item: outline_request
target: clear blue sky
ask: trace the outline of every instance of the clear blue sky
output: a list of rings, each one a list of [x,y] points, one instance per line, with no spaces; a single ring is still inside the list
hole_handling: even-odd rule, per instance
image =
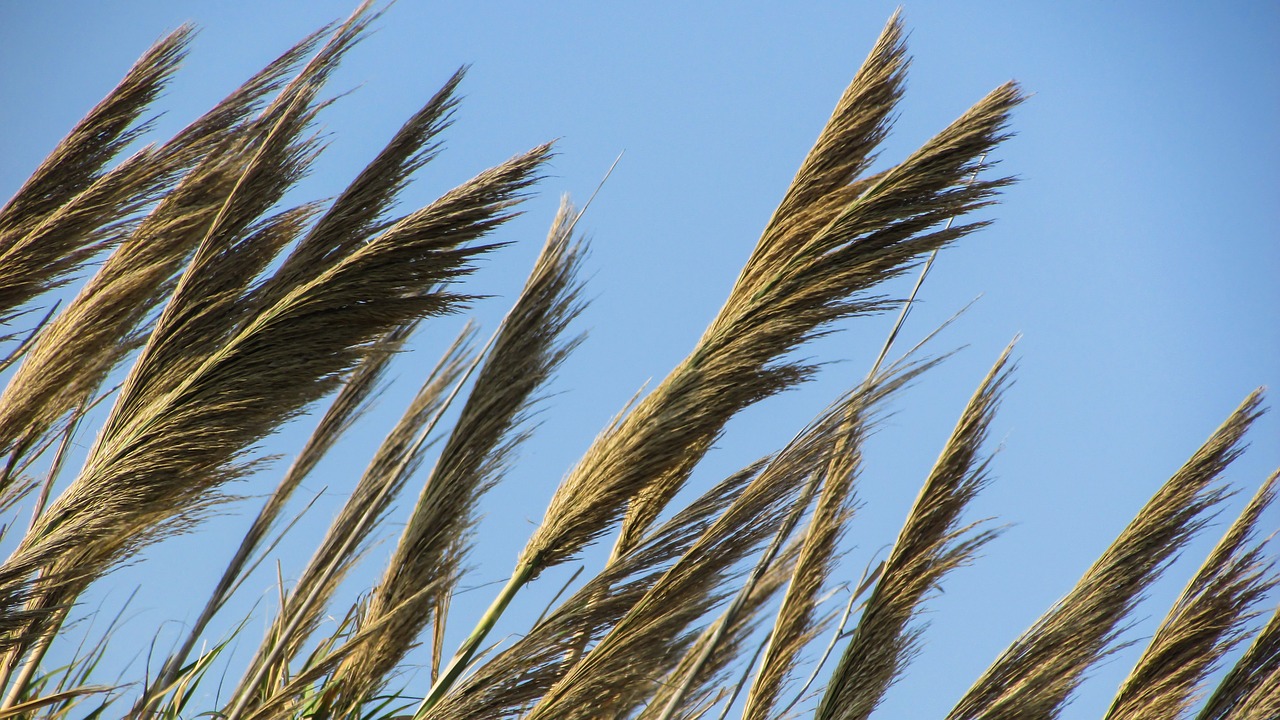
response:
[[[1003,80],[1018,79],[1033,96],[1014,117],[1016,136],[998,153],[1002,171],[1022,178],[992,213],[998,224],[941,255],[905,335],[912,343],[981,293],[981,299],[933,348],[969,347],[898,400],[868,454],[846,568],[851,580],[895,532],[965,399],[1009,338],[1021,332],[1020,370],[993,431],[1004,447],[995,464],[996,481],[975,504],[974,515],[1013,525],[974,566],[955,573],[932,602],[924,651],[878,715],[886,718],[939,717],[1009,641],[1066,591],[1145,501],[1253,387],[1267,385],[1280,393],[1280,182],[1280,6],[1274,4],[910,2],[903,7],[914,61],[897,128],[882,158],[897,161]],[[420,204],[486,166],[548,139],[559,138],[559,155],[524,217],[501,231],[515,245],[486,260],[469,290],[497,297],[477,304],[476,315],[491,329],[518,288],[563,191],[584,200],[620,151],[626,155],[582,223],[595,241],[588,264],[590,307],[578,323],[590,338],[562,371],[521,462],[488,504],[470,585],[502,579],[558,481],[607,421],[645,381],[659,379],[686,354],[717,308],[803,155],[895,3],[436,3],[400,0],[336,75],[331,91],[353,90],[323,117],[332,145],[302,190],[308,197],[332,195],[460,64],[473,64],[447,148],[405,199]],[[186,20],[202,28],[186,65],[160,104],[159,133],[173,132],[307,32],[350,11],[351,2],[259,3],[137,1],[126,3],[4,3],[0,8],[0,193],[7,197],[79,117],[108,90],[152,40]],[[817,382],[741,415],[697,479],[707,483],[775,448],[866,370],[890,323],[886,318],[859,321],[804,352],[832,364]],[[135,584],[143,584],[127,625],[140,653],[160,622],[193,616],[249,512],[242,505],[197,539],[180,540],[106,583],[93,598],[114,609]],[[339,494],[411,391],[389,393],[371,421],[310,484],[331,489],[281,560],[286,577],[306,560],[308,535],[320,532]],[[1229,473],[1247,496],[1280,461],[1280,417],[1273,413],[1255,427],[1252,450]],[[1203,536],[1138,611],[1131,640],[1150,632],[1215,536]],[[1099,669],[1066,717],[1098,717],[1137,649]],[[409,388],[457,324],[430,325],[417,353],[397,367]],[[266,445],[268,452],[292,453],[306,429],[293,427]],[[390,545],[376,547],[355,584],[370,582]],[[270,604],[272,572],[246,593]],[[470,592],[460,607],[488,604],[492,587]],[[262,492],[276,477],[271,472],[238,492]],[[1280,527],[1274,510],[1264,530]]]

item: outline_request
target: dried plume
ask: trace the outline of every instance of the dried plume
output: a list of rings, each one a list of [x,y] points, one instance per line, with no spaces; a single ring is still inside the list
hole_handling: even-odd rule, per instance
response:
[[[412,332],[414,324],[397,327],[374,345],[347,379],[297,456],[246,531],[200,615],[191,625],[178,649],[170,654],[153,684],[153,690],[140,699],[134,710],[135,715],[145,716],[162,697],[164,690],[175,682],[194,647],[208,624],[255,565],[251,560],[274,527],[291,495],[333,446],[367,410],[374,399],[391,360]]]
[[[314,48],[315,36],[299,43],[158,149],[149,147],[120,166],[142,163],[143,169],[124,191],[136,193],[135,199],[107,207],[92,206],[94,214],[112,210],[126,215],[163,196],[140,221],[114,220],[110,245],[122,241],[73,301],[40,332],[25,351],[26,358],[0,397],[0,447],[17,458],[42,445],[42,437],[84,397],[95,392],[109,372],[144,340],[150,312],[169,294],[173,277],[201,239],[239,171],[228,158],[242,142],[246,121],[266,94],[278,88],[281,81]],[[56,243],[39,233],[50,231],[50,223],[41,223],[22,243],[44,246]],[[77,215],[76,203],[101,203],[102,197],[71,201],[57,213]],[[87,237],[88,230],[59,229]],[[11,478],[0,478],[0,486],[7,485]],[[76,222],[91,222],[87,215]]]
[[[731,594],[724,587],[735,577],[734,566],[782,528],[809,479],[825,467],[852,407],[868,400],[864,395],[852,394],[811,424],[780,452],[676,564],[668,570],[603,639],[551,688],[529,715],[533,718],[554,717],[582,718],[625,715],[654,693],[653,683],[673,671],[695,636],[689,636],[691,626]]]
[[[39,335],[0,400],[0,438],[6,448],[26,449],[84,396],[94,391],[113,367],[143,340],[144,320],[172,288],[173,277],[201,239],[236,176],[236,167],[226,158],[242,140],[248,116],[314,46],[314,36],[298,44],[149,156],[159,178],[153,185],[164,190],[164,197],[142,218],[73,301]]]
[[[459,69],[429,101],[403,125],[389,143],[328,208],[270,282],[272,287],[283,289],[288,281],[299,282],[309,274],[313,277],[329,256],[353,250],[387,225],[386,214],[413,172],[422,168],[440,149],[435,139],[449,124],[463,70]],[[205,610],[206,616],[216,610],[250,555],[271,528],[294,490],[324,453],[359,415],[361,407],[381,376],[391,355],[402,345],[416,324],[416,319],[397,327],[370,349],[359,369],[345,385],[313,436],[254,521]],[[204,624],[198,622],[188,638],[186,651]],[[308,67],[317,73],[326,70],[324,63],[313,63]],[[264,287],[254,302],[264,303],[269,293]],[[357,31],[368,22],[358,14],[355,19]],[[329,52],[332,63],[340,55]],[[349,33],[339,37],[357,37]]]
[[[53,597],[56,592],[77,593],[86,583],[159,532],[180,529],[189,516],[167,512],[170,502],[146,502],[147,490],[161,488],[183,495],[189,491],[181,472],[170,475],[162,468],[144,465],[143,476],[149,471],[174,479],[158,486],[129,482],[129,463],[117,467],[121,474],[106,485],[124,484],[124,489],[104,486],[91,490],[93,453],[79,478],[37,522],[0,572],[0,605],[15,607],[34,589],[43,596],[38,603],[50,607],[62,604]],[[194,304],[227,307],[234,305],[234,296],[262,271],[276,250],[295,239],[309,209],[286,211],[256,223],[255,218],[267,211],[289,185],[302,175],[312,152],[309,141],[298,139],[313,112],[294,104],[288,112],[264,113],[264,118],[245,127],[238,152],[235,183],[224,185],[219,217],[228,218],[217,234],[216,220],[206,224],[198,241],[209,247],[214,236],[233,246],[225,257],[223,287],[205,286],[211,293],[190,292],[185,298]],[[140,421],[136,428],[147,433],[150,445],[183,464],[186,448],[178,437],[166,439],[143,430],[150,418],[138,417],[145,395],[134,391],[147,385],[140,371],[157,342],[157,332],[153,332],[95,446],[100,450],[113,431],[111,424],[126,418]],[[152,398],[163,397],[194,370],[194,357],[180,366],[158,369],[157,378],[169,386],[147,388]],[[225,211],[235,198],[237,190],[252,197],[233,218]],[[211,342],[196,323],[186,335],[192,345]],[[216,454],[231,450],[209,435],[202,445]],[[204,505],[198,492],[179,503],[196,512]],[[33,588],[26,580],[41,567],[43,588]],[[259,127],[269,115],[273,131],[264,139]],[[182,346],[180,338],[173,352],[195,352],[197,348]],[[176,295],[165,309],[167,315],[179,302]],[[101,543],[85,542],[100,533]],[[187,425],[199,435],[199,426]]]
[[[1238,720],[1273,717],[1280,713],[1280,644],[1280,609],[1276,609],[1244,652],[1219,682],[1196,716],[1197,720]],[[1271,476],[1241,516],[1241,520],[1251,513],[1257,504],[1266,502],[1274,496],[1280,471]],[[1235,525],[1226,536],[1231,537]]]
[[[1136,665],[1122,685],[1106,716],[1108,720],[1140,720],[1188,716],[1207,675],[1214,670],[1224,655],[1246,637],[1246,626],[1257,614],[1257,606],[1278,583],[1262,547],[1254,542],[1259,517],[1275,499],[1278,475],[1273,474],[1259,489],[1249,504],[1229,528],[1182,594],[1156,632]]]
[[[236,691],[251,707],[253,698],[271,696],[277,689],[263,684],[271,678],[288,677],[290,665],[319,626],[330,600],[345,576],[366,550],[374,530],[383,520],[407,480],[419,469],[428,446],[422,440],[448,403],[451,388],[460,382],[470,353],[468,349],[474,333],[470,325],[462,331],[427,377],[392,430],[386,436],[298,578],[292,593],[287,596]]]
[[[584,647],[597,641],[620,621],[678,559],[684,555],[764,468],[764,463],[759,463],[717,484],[651,533],[637,550],[615,563],[610,564],[507,649],[479,667],[419,717],[435,720],[460,720],[477,717],[512,717],[525,711],[561,679],[581,656]]]
[[[385,216],[412,175],[437,155],[441,147],[435,138],[451,125],[453,113],[457,105],[456,93],[467,68],[460,68],[446,82],[399,130],[384,148],[345,189],[293,250],[262,290],[260,302],[275,302],[293,287],[315,279],[334,258],[349,254],[365,243],[368,238],[387,229],[394,223]]]
[[[17,193],[0,210],[0,315],[5,316],[37,296],[67,281],[67,275],[119,237],[119,225],[156,189],[149,183],[155,151],[148,148],[108,172],[103,167],[148,129],[146,123],[137,126],[137,119],[158,95],[181,62],[193,30],[186,25],[158,41],[131,68],[119,84],[74,127]]]
[[[836,565],[839,541],[854,512],[854,485],[860,464],[860,451],[866,432],[866,419],[860,416],[847,417],[838,446],[825,468],[823,482],[814,511],[802,538],[796,563],[774,623],[760,668],[751,684],[743,711],[743,720],[762,720],[770,716],[802,651],[821,629],[818,605],[821,592]]]
[[[987,482],[988,459],[982,456],[982,448],[1012,370],[1008,363],[1012,345],[1003,352],[968,403],[912,507],[849,642],[830,679],[815,717],[825,720],[867,718],[876,707],[891,684],[900,676],[915,650],[920,630],[910,627],[927,595],[938,588],[945,574],[969,561],[980,547],[994,537],[994,532],[961,525],[960,518],[965,508]]]
[[[997,658],[948,715],[949,720],[992,717],[1029,718],[1056,717],[1090,666],[1112,653],[1123,622],[1141,598],[1144,589],[1159,577],[1173,555],[1207,522],[1205,516],[1225,495],[1216,481],[1222,472],[1243,450],[1243,435],[1260,414],[1261,392],[1255,390],[1179,471],[1159,490],[1072,590]]]
[[[874,158],[873,149],[888,130],[894,100],[900,93],[905,64],[901,23],[895,16],[839,106],[743,270],[726,303],[689,358],[628,418],[633,425],[670,428],[669,420],[679,422],[689,447],[663,466],[654,467],[630,506],[615,551],[624,553],[636,533],[646,527],[681,487],[691,468],[690,460],[702,456],[730,416],[753,401],[788,388],[810,375],[812,367],[777,360],[839,318],[883,309],[882,300],[865,294],[877,284],[906,270],[914,259],[986,224],[975,223],[939,228],[942,223],[983,206],[1008,179],[962,183],[981,166],[979,159],[1003,139],[1007,115],[1021,97],[1012,84],[999,88],[897,167],[870,178],[857,178]],[[626,426],[620,433],[642,430]]]
[[[884,301],[863,294],[878,283],[904,271],[914,259],[986,224],[981,222],[939,228],[944,222],[985,205],[1008,179],[963,182],[983,167],[981,158],[1004,139],[1008,113],[1022,98],[1013,83],[1000,87],[896,168],[860,181],[855,176],[870,164],[874,147],[887,133],[894,100],[900,95],[904,56],[901,23],[895,16],[819,140],[720,313],[692,353],[655,390],[606,428],[555,492],[543,520],[525,546],[510,579],[424,700],[423,709],[434,705],[467,667],[483,639],[520,588],[546,569],[569,560],[626,514],[612,558],[617,561],[633,548],[735,414],[751,404],[805,380],[815,368],[779,359],[837,319],[883,308]]]
[[[911,363],[904,359],[884,372],[868,378],[839,405],[840,424],[829,431],[822,457],[806,484],[805,490],[778,532],[772,545],[762,554],[752,574],[718,620],[699,639],[673,675],[673,691],[660,691],[654,700],[668,704],[661,720],[676,716],[677,707],[686,715],[710,700],[707,687],[727,663],[735,659],[743,645],[740,636],[759,608],[757,584],[774,571],[773,564],[784,543],[817,497],[818,502],[803,538],[794,544],[786,595],[770,633],[765,663],[757,675],[755,685],[774,681],[775,694],[781,691],[785,675],[799,650],[820,628],[823,620],[815,616],[818,597],[835,561],[835,545],[851,513],[854,500],[852,486],[866,426],[873,411],[892,394],[935,365],[938,360]],[[704,691],[690,695],[684,689],[698,685]],[[751,712],[751,697],[743,713]]]
[[[526,421],[537,393],[581,339],[563,337],[570,323],[582,309],[577,275],[585,247],[572,238],[578,213],[566,198],[562,203],[543,248],[520,295],[499,330],[473,388],[431,474],[425,482],[411,516],[379,584],[374,589],[364,614],[367,621],[380,622],[385,615],[396,615],[387,625],[390,630],[383,642],[367,644],[345,661],[334,678],[351,703],[371,695],[414,645],[428,622],[444,623],[439,612],[455,589],[466,553],[467,538],[480,497],[502,477],[518,444],[529,434],[520,427]],[[427,583],[434,583],[432,592],[421,592]]]
[[[368,20],[362,7],[265,111],[257,133],[249,133],[241,172],[183,274],[122,389],[80,475],[44,515],[0,570],[0,605],[7,617],[31,597],[38,611],[65,605],[92,579],[159,536],[184,529],[213,500],[218,487],[244,473],[253,444],[334,388],[376,339],[409,320],[451,311],[467,298],[450,293],[444,286],[467,272],[469,259],[488,248],[469,244],[506,220],[550,150],[545,145],[485,172],[429,205],[386,226],[364,242],[332,255],[293,285],[253,284],[279,250],[293,238],[290,210],[261,222],[256,221],[304,171],[317,149],[303,134],[318,108],[314,100],[321,82],[344,51],[356,41]],[[25,646],[50,628],[45,625],[6,639]]]
[[[745,406],[804,380],[813,368],[777,360],[834,319],[881,308],[879,299],[854,297],[904,270],[913,259],[980,226],[982,222],[934,231],[935,224],[981,206],[1006,180],[981,181],[962,187],[961,180],[976,169],[976,159],[1003,139],[1007,113],[1021,99],[1012,84],[998,89],[901,165],[875,180],[856,181],[854,176],[869,164],[871,151],[887,131],[894,99],[899,96],[904,55],[901,45],[901,22],[894,18],[817,143],[719,315],[689,357],[627,415],[604,431],[558,490],[543,521],[524,549],[520,565],[541,568],[563,562],[603,533],[631,503],[614,556],[625,554],[674,494],[730,418]]]
[[[1280,610],[1277,610],[1241,658],[1228,674],[1197,718],[1222,718],[1226,720],[1263,720],[1280,716]]]
[[[636,720],[659,720],[663,718],[693,718],[718,701],[726,694],[724,686],[735,663],[740,662],[766,618],[767,607],[785,587],[795,568],[801,545],[791,541],[774,556],[761,558],[751,576],[723,614],[704,629],[690,645],[668,677],[656,687]],[[785,538],[789,530],[784,524],[774,539]],[[796,507],[810,505],[803,500]]]

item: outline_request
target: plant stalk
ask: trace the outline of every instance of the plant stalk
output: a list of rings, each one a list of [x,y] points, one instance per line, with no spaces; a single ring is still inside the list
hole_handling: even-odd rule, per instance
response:
[[[437,704],[452,687],[469,665],[475,654],[498,619],[505,611],[518,592],[531,578],[536,567],[531,563],[522,563],[517,568],[465,641],[464,641],[414,713],[413,720],[422,720],[433,706]]]

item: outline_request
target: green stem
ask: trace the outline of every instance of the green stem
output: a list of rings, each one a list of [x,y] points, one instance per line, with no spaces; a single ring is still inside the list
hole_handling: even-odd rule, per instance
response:
[[[532,563],[521,563],[467,638],[462,644],[415,712],[412,720],[422,720],[428,711],[440,701],[467,668],[475,654],[498,619],[504,612],[521,587],[528,582],[534,573],[535,567]]]

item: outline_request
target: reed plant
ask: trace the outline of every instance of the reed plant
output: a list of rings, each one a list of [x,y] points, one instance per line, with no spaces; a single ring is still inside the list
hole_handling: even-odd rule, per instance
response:
[[[29,512],[27,527],[6,525],[13,550],[0,568],[0,717],[267,718],[584,718],[806,717],[847,720],[871,716],[925,640],[919,615],[953,570],[972,562],[1000,529],[965,514],[992,470],[987,434],[1016,368],[1011,344],[966,403],[883,562],[854,578],[842,562],[867,440],[891,398],[946,358],[886,345],[871,371],[769,454],[701,492],[688,481],[734,417],[757,402],[805,383],[819,368],[794,352],[847,318],[910,308],[881,288],[987,224],[970,218],[1011,182],[992,163],[1023,93],[1014,83],[998,86],[912,154],[873,172],[903,92],[908,63],[902,19],[891,17],[795,175],[715,317],[684,359],[613,418],[559,484],[491,603],[457,649],[448,645],[452,601],[468,573],[479,504],[516,463],[549,380],[582,339],[574,321],[584,309],[582,210],[565,199],[516,301],[486,341],[469,325],[424,378],[400,420],[378,446],[301,573],[266,616],[264,636],[250,639],[241,618],[236,640],[252,648],[213,706],[199,689],[226,648],[227,603],[276,544],[290,541],[287,507],[319,462],[367,410],[415,330],[488,291],[461,285],[543,173],[553,146],[532,147],[410,212],[399,211],[399,194],[441,149],[466,72],[452,75],[334,200],[297,203],[289,193],[323,150],[314,130],[328,77],[381,14],[367,3],[346,20],[306,37],[171,139],[123,154],[148,132],[144,116],[177,71],[193,35],[185,26],[154,44],[0,210],[0,313],[8,329],[0,412],[0,508]],[[1251,394],[1147,503],[1077,584],[977,677],[947,718],[1056,718],[1091,669],[1121,648],[1134,606],[1231,492],[1222,476],[1263,407],[1261,391]],[[1116,695],[1107,718],[1280,718],[1280,615],[1263,613],[1278,576],[1256,526],[1280,483],[1273,473],[1226,531],[1156,631]],[[56,668],[47,659],[87,591],[153,543],[201,530],[205,517],[232,502],[232,481],[270,479],[258,445],[288,422],[301,422],[318,414],[311,437],[266,496],[180,640],[137,677],[104,684],[101,645]],[[613,548],[539,615],[523,604],[529,584],[603,542]],[[375,584],[347,607],[336,592],[379,536],[393,543]],[[421,646],[431,682],[402,688],[393,682]],[[512,641],[491,644],[490,630],[513,615],[529,618]],[[63,462],[70,442],[94,437],[79,469]],[[843,611],[832,612],[823,600],[838,585],[852,588]],[[386,521],[395,502],[410,507],[397,537]]]

